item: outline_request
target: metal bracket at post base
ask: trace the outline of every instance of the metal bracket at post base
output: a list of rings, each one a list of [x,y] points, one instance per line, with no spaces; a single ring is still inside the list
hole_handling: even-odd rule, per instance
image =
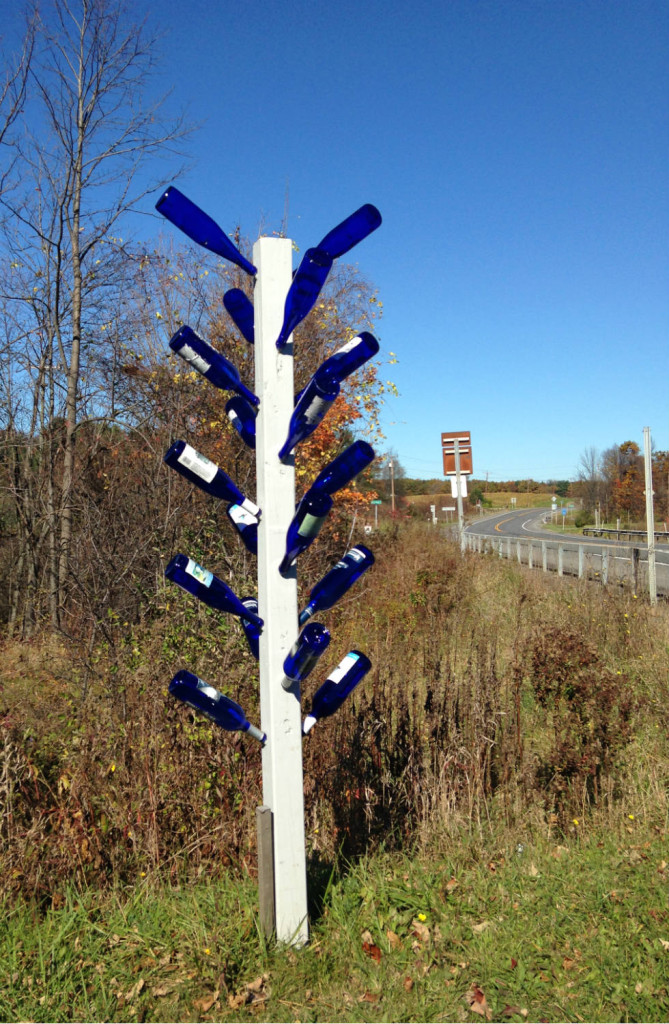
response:
[[[256,810],[258,873],[259,903],[259,917],[261,930],[266,938],[271,939],[275,934],[276,928],[274,863],[273,832],[273,818],[271,809],[265,805],[260,805]]]

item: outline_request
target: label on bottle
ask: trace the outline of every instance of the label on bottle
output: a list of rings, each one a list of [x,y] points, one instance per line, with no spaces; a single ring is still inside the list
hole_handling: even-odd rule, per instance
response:
[[[178,350],[178,354],[197,370],[204,375],[211,368],[211,364],[208,362],[188,345],[184,344],[181,349]]]
[[[328,677],[328,681],[336,684],[340,682],[341,680],[359,659],[359,655],[353,652],[349,652],[335,669]]]
[[[209,587],[213,579],[213,573],[205,569],[193,560],[189,558],[185,571],[195,578],[198,582],[202,583],[205,587]]]
[[[258,523],[257,516],[252,513],[249,509],[239,504],[234,503],[228,508],[228,513],[232,521],[239,527],[250,526]]]
[[[337,350],[333,355],[335,356],[343,354],[351,351],[355,348],[357,348],[359,344],[361,344],[362,340],[360,336],[356,336],[350,341],[346,344]]]
[[[324,516],[318,517],[307,513],[304,518],[297,531],[298,535],[304,538],[311,538],[317,535],[326,517]]]
[[[218,468],[215,463],[203,456],[194,449],[190,445],[186,444],[177,461],[193,473],[207,482],[211,482],[216,475]]]
[[[311,402],[303,414],[305,423],[310,426],[318,425],[335,399],[326,399],[316,396]]]
[[[356,561],[360,561],[364,559],[364,554],[358,548],[352,548],[348,553],[348,557],[352,558]]]

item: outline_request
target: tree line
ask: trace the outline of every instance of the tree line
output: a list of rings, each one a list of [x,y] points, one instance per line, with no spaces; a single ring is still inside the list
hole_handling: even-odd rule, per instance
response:
[[[181,117],[169,117],[164,104],[149,99],[157,42],[126,6],[102,0],[52,0],[28,23],[22,52],[6,57],[4,84],[0,89],[0,145],[3,156],[0,198],[0,571],[7,584],[0,595],[0,621],[15,635],[30,636],[46,626],[71,636],[113,640],[113,624],[155,614],[164,565],[180,542],[224,574],[247,573],[245,550],[229,529],[223,509],[212,507],[163,465],[162,455],[178,436],[224,467],[240,486],[254,493],[254,457],[232,429],[224,409],[227,398],[168,354],[167,339],[186,322],[237,365],[245,384],[253,389],[253,352],[226,315],[221,298],[229,287],[251,288],[242,272],[200,252],[160,237],[138,242],[130,233],[136,213],[151,214],[167,168],[178,174],[168,156],[179,151],[191,130]],[[373,289],[351,268],[341,265],[296,337],[296,389],[302,388],[319,362],[356,329],[370,329],[379,309]],[[300,448],[297,463],[298,486],[305,483],[312,467],[335,455],[350,440],[350,424],[365,419],[372,431],[383,389],[373,365],[349,381],[324,427]],[[351,488],[337,504],[340,520],[361,499]],[[329,530],[334,538],[346,528],[335,518]],[[249,245],[238,228],[235,241],[248,251]]]

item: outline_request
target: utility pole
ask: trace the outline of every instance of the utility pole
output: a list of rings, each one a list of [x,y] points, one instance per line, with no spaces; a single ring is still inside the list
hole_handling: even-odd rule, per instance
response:
[[[651,605],[657,605],[656,564],[653,496],[652,477],[651,448],[650,427],[644,427],[644,456],[646,515],[647,527],[648,573],[649,595]]]

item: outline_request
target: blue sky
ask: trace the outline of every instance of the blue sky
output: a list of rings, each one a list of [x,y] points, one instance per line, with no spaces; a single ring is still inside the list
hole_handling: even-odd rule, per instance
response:
[[[332,3],[225,0],[164,0],[158,7],[145,6],[150,26],[162,31],[163,84],[173,85],[172,106],[184,106],[203,126],[190,143],[192,164],[178,184],[229,231],[239,222],[248,236],[280,226],[289,189],[288,233],[302,249],[316,243],[329,228],[366,201],[376,204],[384,217],[382,228],[350,254],[377,288],[385,309],[378,333],[382,351],[396,353],[399,363],[383,371],[400,389],[382,416],[388,440],[410,476],[441,476],[440,431],[470,429],[476,475],[493,479],[574,477],[582,450],[632,439],[642,445],[642,428],[650,425],[657,448],[669,448],[667,337],[669,322],[669,6],[665,0],[451,0],[411,3],[342,0]]]

